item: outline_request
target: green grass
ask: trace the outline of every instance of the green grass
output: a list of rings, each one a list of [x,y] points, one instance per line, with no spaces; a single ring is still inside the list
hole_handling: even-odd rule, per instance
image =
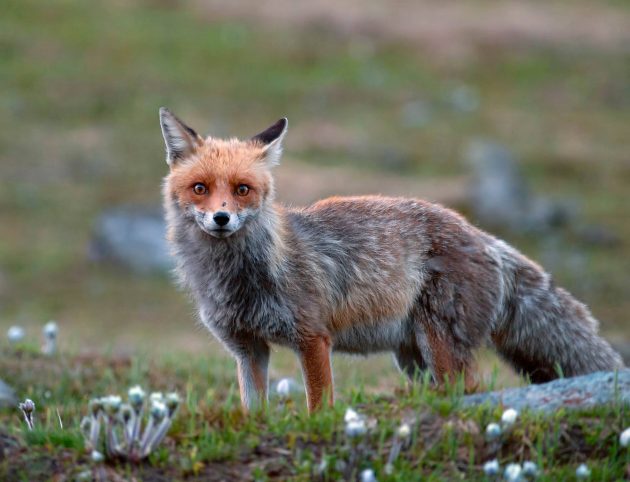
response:
[[[335,406],[308,417],[303,396],[298,394],[283,406],[273,394],[267,410],[244,416],[240,408],[232,370],[207,357],[179,355],[171,359],[146,360],[101,356],[90,357],[64,354],[48,359],[31,350],[3,347],[0,369],[23,397],[31,397],[36,403],[36,430],[28,432],[15,407],[0,411],[0,433],[5,457],[0,462],[0,477],[4,480],[49,480],[107,473],[144,480],[219,480],[226,478],[245,480],[353,480],[361,469],[373,468],[379,480],[484,480],[483,463],[496,457],[504,467],[509,462],[535,461],[544,473],[539,480],[574,480],[575,467],[585,461],[593,471],[592,480],[622,480],[630,462],[630,451],[619,446],[619,434],[630,422],[629,406],[615,405],[579,411],[561,410],[550,417],[532,412],[522,412],[512,428],[504,431],[500,441],[488,442],[483,434],[487,423],[499,421],[503,409],[484,406],[464,409],[460,403],[463,388],[457,383],[439,394],[425,382],[408,387],[401,378],[391,395],[370,395],[360,388],[339,392]],[[113,393],[125,394],[129,386],[139,382],[147,389],[179,392],[183,403],[165,442],[141,465],[113,461],[102,464],[92,462],[77,428],[91,397]],[[366,417],[373,426],[363,440],[353,443],[344,434],[343,414],[349,405]],[[411,437],[396,460],[391,476],[384,472],[397,427],[404,421],[412,426]],[[65,426],[59,429],[57,409]]]

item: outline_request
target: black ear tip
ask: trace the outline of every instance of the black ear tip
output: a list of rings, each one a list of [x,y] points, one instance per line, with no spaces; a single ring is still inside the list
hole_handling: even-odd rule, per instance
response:
[[[159,108],[159,113],[160,117],[167,115],[172,115],[171,111],[166,107],[163,106]]]

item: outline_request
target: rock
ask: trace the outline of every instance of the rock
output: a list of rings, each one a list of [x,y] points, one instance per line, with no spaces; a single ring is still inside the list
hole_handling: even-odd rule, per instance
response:
[[[17,406],[18,402],[13,389],[8,385],[1,380],[0,381],[0,407]]]
[[[472,209],[477,220],[486,226],[507,229],[514,232],[547,231],[555,227],[565,225],[571,220],[574,209],[566,203],[558,203],[545,198],[533,195],[520,171],[517,161],[513,155],[505,146],[486,140],[475,140],[470,143],[464,157],[466,165],[470,168],[472,177],[469,189],[469,195]]]
[[[614,403],[630,404],[630,369],[622,369],[615,374],[615,372],[597,372],[587,375],[555,380],[548,383],[479,394],[469,395],[463,398],[463,406],[481,405],[479,404],[501,405],[519,410],[527,408],[544,412],[552,412],[562,408],[584,408]]]
[[[165,237],[166,229],[162,213],[156,209],[148,209],[131,206],[126,206],[104,212],[97,220],[89,249],[89,256],[93,261],[108,263],[113,263],[140,274],[166,273],[175,265],[170,255]]]

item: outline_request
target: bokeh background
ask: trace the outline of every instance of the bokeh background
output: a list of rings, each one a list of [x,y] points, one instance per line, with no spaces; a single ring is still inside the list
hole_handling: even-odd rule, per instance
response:
[[[72,0],[3,0],[0,20],[0,332],[15,324],[25,326],[29,338],[37,340],[46,320],[59,321],[61,349],[90,353],[113,352],[157,357],[167,353],[197,353],[211,363],[225,357],[221,348],[197,325],[193,306],[172,281],[163,248],[160,183],[167,170],[157,114],[159,106],[166,105],[202,134],[249,137],[285,115],[291,123],[283,163],[277,170],[279,200],[298,205],[332,194],[381,193],[423,197],[461,210],[474,222],[509,241],[548,268],[559,282],[588,304],[601,321],[603,333],[623,348],[630,340],[630,4],[620,0],[507,1],[481,0],[462,2],[420,1],[224,1],[114,0],[99,2]],[[365,383],[378,390],[397,379],[387,355],[375,358],[335,360],[341,384]],[[299,374],[291,355],[281,351],[272,362],[272,376]],[[497,360],[483,352],[480,359],[486,373],[493,370]],[[501,377],[515,381],[501,366]]]

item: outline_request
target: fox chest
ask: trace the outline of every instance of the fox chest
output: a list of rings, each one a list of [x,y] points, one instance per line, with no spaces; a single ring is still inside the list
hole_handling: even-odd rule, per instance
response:
[[[272,342],[283,343],[295,337],[295,320],[294,311],[275,283],[263,276],[248,276],[244,273],[221,277],[215,273],[202,279],[195,289],[197,302],[202,320],[206,326],[216,333],[235,335],[255,336]]]

